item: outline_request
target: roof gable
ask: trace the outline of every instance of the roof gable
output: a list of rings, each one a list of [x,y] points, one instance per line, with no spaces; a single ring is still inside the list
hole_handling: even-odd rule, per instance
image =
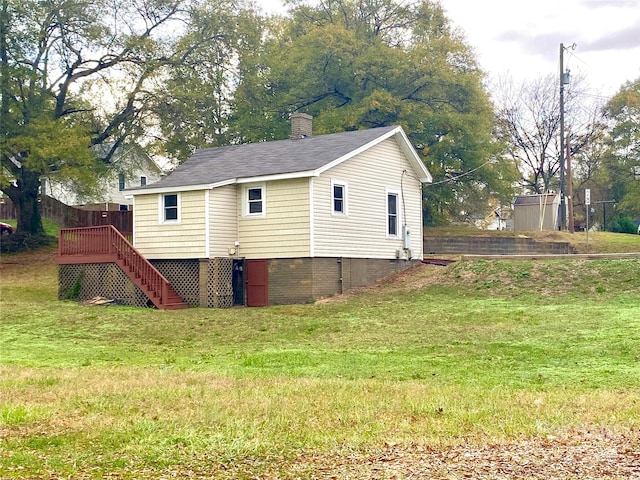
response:
[[[147,171],[159,174],[163,173],[162,169],[155,161],[143,148],[136,144],[124,144],[117,147],[109,162],[119,171],[125,171],[132,168],[136,168],[142,171]],[[113,147],[114,142],[106,142],[93,147],[94,154],[100,157],[105,157]]]
[[[315,176],[332,167],[341,163],[389,138],[394,137],[411,163],[418,177],[422,182],[431,182],[431,176],[410,143],[401,127],[397,126],[385,127],[292,139],[201,149],[166,178],[147,187],[134,189],[130,193],[135,194],[149,193],[149,190],[189,190],[197,188],[208,188],[231,183],[243,183],[273,179]]]

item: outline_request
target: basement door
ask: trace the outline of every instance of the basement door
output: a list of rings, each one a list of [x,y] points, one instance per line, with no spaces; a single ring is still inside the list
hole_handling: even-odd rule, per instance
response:
[[[245,284],[244,277],[245,279],[244,270],[245,268],[243,259],[234,259],[232,269],[232,278],[233,300],[233,306],[245,306]]]
[[[247,307],[268,306],[268,265],[267,260],[245,260],[246,302]]]

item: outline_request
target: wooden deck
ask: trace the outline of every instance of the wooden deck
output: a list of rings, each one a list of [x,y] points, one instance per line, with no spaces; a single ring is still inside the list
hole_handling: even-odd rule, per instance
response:
[[[175,309],[184,308],[188,306],[171,287],[167,279],[145,258],[134,247],[113,225],[67,229],[62,229],[60,233],[58,254],[56,260],[58,264],[116,263],[152,302],[158,309]]]

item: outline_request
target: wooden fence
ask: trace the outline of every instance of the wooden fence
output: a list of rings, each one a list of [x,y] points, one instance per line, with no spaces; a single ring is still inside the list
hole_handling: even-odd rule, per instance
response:
[[[0,201],[0,219],[16,219],[16,211],[14,206],[10,199],[6,198],[2,198]]]
[[[122,233],[127,234],[133,231],[133,220],[132,211],[101,211],[85,210],[69,206],[51,197],[46,196],[42,196],[40,205],[41,209],[41,214],[43,217],[53,221],[63,228],[76,228],[108,225],[112,225]],[[11,219],[16,217],[15,207],[12,203],[10,199],[6,198],[0,204],[0,218]]]

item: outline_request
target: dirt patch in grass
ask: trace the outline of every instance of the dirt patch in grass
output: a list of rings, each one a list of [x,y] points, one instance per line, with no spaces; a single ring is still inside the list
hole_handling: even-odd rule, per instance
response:
[[[301,456],[298,463],[292,466],[291,470],[303,469],[303,473],[311,473],[308,478],[358,478],[381,479],[420,478],[439,479],[511,479],[515,478],[536,479],[623,479],[640,478],[640,446],[637,432],[613,435],[606,431],[588,432],[573,432],[564,436],[522,440],[516,443],[476,445],[466,445],[442,449],[429,447],[388,445],[382,450],[364,455],[351,455],[343,457]],[[292,478],[296,475],[288,474],[282,478]]]

